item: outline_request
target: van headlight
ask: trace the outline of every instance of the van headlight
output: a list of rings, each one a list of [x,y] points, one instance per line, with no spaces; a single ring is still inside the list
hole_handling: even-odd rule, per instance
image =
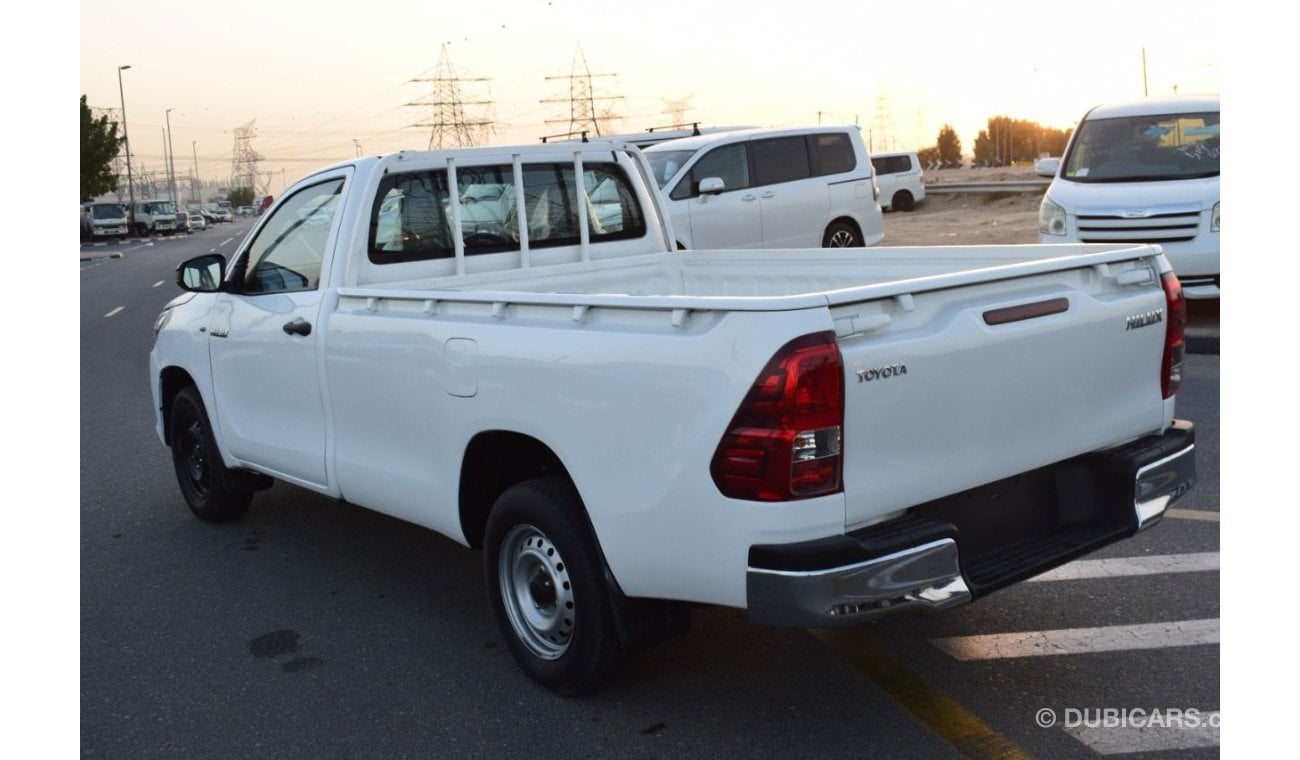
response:
[[[1040,233],[1047,235],[1064,236],[1066,232],[1066,215],[1064,209],[1045,197],[1040,207],[1039,216]]]
[[[1210,230],[1213,232],[1220,232],[1220,202],[1216,202],[1213,207],[1211,217]]]

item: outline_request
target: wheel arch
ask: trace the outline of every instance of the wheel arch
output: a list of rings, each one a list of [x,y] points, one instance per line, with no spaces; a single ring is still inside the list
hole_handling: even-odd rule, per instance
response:
[[[823,239],[836,224],[843,224],[852,228],[859,239],[865,243],[865,237],[862,228],[857,219],[848,215],[842,215],[830,219],[825,225],[823,233]]]
[[[493,430],[477,433],[467,445],[461,467],[459,487],[459,513],[461,529],[466,542],[473,548],[482,548],[488,516],[498,497],[511,486],[524,481],[549,475],[560,477],[577,493],[577,489],[567,469],[549,446],[532,436],[508,430]]]
[[[162,417],[162,431],[164,438],[164,444],[171,445],[170,435],[171,415],[173,404],[177,394],[184,388],[192,386],[197,388],[197,384],[189,372],[182,368],[174,366],[169,366],[161,370],[159,377],[159,400]]]

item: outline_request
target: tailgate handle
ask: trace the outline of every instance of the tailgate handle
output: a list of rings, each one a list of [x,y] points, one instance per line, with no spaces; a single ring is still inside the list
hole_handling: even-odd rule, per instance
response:
[[[982,314],[985,323],[992,326],[1022,321],[1064,312],[1069,309],[1069,298],[1062,297],[1032,303],[986,311]]]
[[[1153,281],[1153,274],[1151,270],[1147,268],[1140,268],[1126,271],[1121,273],[1115,278],[1118,285],[1144,285]]]

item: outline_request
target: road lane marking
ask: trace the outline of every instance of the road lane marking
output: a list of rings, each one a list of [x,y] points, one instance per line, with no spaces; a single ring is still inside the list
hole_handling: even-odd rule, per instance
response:
[[[1146,624],[1052,630],[950,637],[930,641],[955,659],[967,661],[1164,648],[1220,643],[1220,619],[1207,619]]]
[[[220,247],[224,246],[234,240],[234,238],[232,237],[227,239],[218,245],[218,247]]]
[[[888,656],[883,648],[875,642],[844,631],[820,630],[812,632],[833,652],[851,664],[931,730],[969,758],[976,760],[1021,760],[1031,757],[1013,742],[995,731],[974,714],[940,689]]]
[[[110,318],[125,310],[123,306],[119,306],[104,315],[104,318]]]
[[[152,287],[156,288],[164,284],[165,281],[159,281],[155,283],[154,283]]]
[[[1186,509],[1171,509],[1165,511],[1164,516],[1179,519],[1220,522],[1220,513],[1215,511]]]
[[[1066,732],[1099,754],[1107,755],[1214,747],[1220,746],[1220,711],[1197,712],[1189,715],[1180,710],[1162,710],[1142,715],[1135,721],[1138,725],[1109,725],[1128,722],[1113,716],[1109,721],[1105,715],[1083,716],[1082,725],[1064,728]]]
[[[1043,582],[1135,576],[1170,573],[1212,571],[1220,570],[1220,552],[1207,552],[1170,555],[1145,556],[1075,561],[1030,579],[1030,582]]]

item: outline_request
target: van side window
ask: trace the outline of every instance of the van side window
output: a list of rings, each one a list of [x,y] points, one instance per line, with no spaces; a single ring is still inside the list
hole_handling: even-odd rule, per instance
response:
[[[909,156],[885,156],[881,157],[872,157],[872,163],[876,173],[880,175],[884,174],[903,173],[911,170],[911,161]]]
[[[811,171],[807,143],[803,136],[794,136],[752,140],[750,144],[754,163],[755,185],[766,185],[805,179],[811,176]]]
[[[809,143],[813,159],[813,170],[816,177],[853,171],[856,167],[856,158],[849,136],[844,133],[809,135]]]
[[[744,144],[733,144],[716,148],[703,155],[686,176],[679,182],[670,195],[673,200],[681,200],[698,196],[699,181],[709,177],[718,177],[722,179],[727,191],[749,187],[751,185],[749,164]]]

